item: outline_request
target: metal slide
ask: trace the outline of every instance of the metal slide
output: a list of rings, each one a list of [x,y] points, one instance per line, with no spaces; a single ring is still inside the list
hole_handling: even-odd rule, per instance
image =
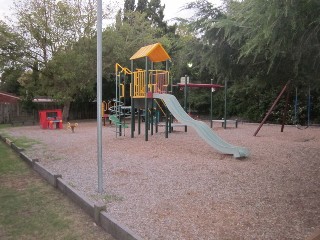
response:
[[[194,128],[198,134],[204,141],[217,150],[222,153],[227,154],[232,154],[236,158],[240,158],[249,156],[249,150],[245,148],[231,145],[225,141],[213,132],[211,128],[205,123],[201,121],[195,120],[188,115],[181,106],[176,97],[170,94],[162,94],[154,93],[153,96],[154,98],[158,98],[163,100],[169,110],[178,121],[186,125]]]

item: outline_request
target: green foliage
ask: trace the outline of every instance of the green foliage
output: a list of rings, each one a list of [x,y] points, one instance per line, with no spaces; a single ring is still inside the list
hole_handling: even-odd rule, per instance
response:
[[[96,7],[92,1],[75,1],[67,0],[59,1],[57,4],[53,1],[47,1],[34,0],[30,1],[22,1],[16,6],[16,10],[19,27],[21,34],[28,33],[23,35],[29,46],[29,51],[26,53],[30,59],[38,60],[42,67],[46,65],[51,56],[73,43],[84,37],[92,37],[94,34],[94,27],[96,23]]]
[[[313,88],[312,92],[314,96],[319,95],[319,89],[315,88],[319,82],[319,25],[319,1],[310,0],[298,1],[265,1],[261,0],[227,1],[225,8],[216,8],[209,2],[204,0],[188,4],[187,8],[195,9],[196,13],[192,20],[188,22],[187,34],[195,36],[198,38],[187,42],[183,48],[184,52],[180,69],[181,73],[190,74],[195,81],[206,82],[212,78],[218,83],[223,83],[228,79],[228,115],[240,117],[254,121],[260,121],[284,85],[289,79],[293,79],[293,85],[297,86],[305,82],[310,83]],[[269,119],[275,122],[281,121],[284,104],[283,100]],[[187,71],[186,66],[187,61],[193,62],[193,72]],[[223,105],[219,100],[219,92],[214,95],[214,100]],[[312,108],[312,117],[316,119],[317,110]],[[318,104],[317,98],[313,97],[313,106]],[[289,108],[291,115],[293,106],[291,100]],[[220,114],[218,109],[214,109],[215,114]]]
[[[141,13],[146,12],[147,10],[148,4],[148,0],[138,0],[137,6],[135,10]]]
[[[0,90],[5,91],[11,93],[18,94],[20,90],[20,86],[17,80],[22,73],[24,69],[23,65],[24,51],[25,44],[24,39],[17,34],[14,29],[8,26],[7,24],[0,20],[0,73],[2,73],[0,81]]]
[[[166,27],[166,23],[163,21],[164,17],[164,11],[165,7],[164,5],[162,6],[160,0],[150,0],[149,4],[148,5],[148,11],[147,9],[148,19],[151,21],[153,25],[163,29]]]
[[[21,137],[17,138],[11,138],[16,145],[17,146],[21,148],[26,149],[30,148],[35,145],[38,144],[40,144],[40,142],[32,139],[30,139],[26,137]]]
[[[231,3],[226,21],[223,20],[218,23],[218,27],[223,28],[225,32],[225,37],[231,45],[241,43],[239,59],[249,58],[251,65],[260,64],[267,66],[266,73],[283,73],[282,69],[286,68],[285,79],[295,79],[305,72],[304,69],[308,66],[314,66],[309,69],[309,75],[317,76],[319,71],[319,39],[317,35],[320,19],[318,13],[320,9],[320,5],[318,1],[311,0],[297,1],[279,1],[247,0],[240,3]]]
[[[194,109],[196,109],[199,114],[207,113],[210,108],[210,89],[192,89],[188,92],[190,92],[189,98],[188,100],[190,104],[190,108],[193,110]]]
[[[47,95],[51,96],[58,100],[62,102],[66,102],[74,100],[75,96],[82,93],[86,93],[91,95],[90,91],[94,90],[93,89],[93,85],[94,73],[93,68],[95,61],[90,52],[91,50],[95,50],[90,48],[86,50],[83,46],[79,49],[77,45],[74,48],[67,51],[61,51],[55,54],[52,60],[48,62],[47,67],[43,70],[40,79],[41,79],[40,83],[43,90],[44,88],[47,94]]]
[[[124,14],[123,18],[124,22],[131,22],[131,17],[132,17],[131,13],[134,12],[143,13],[145,18],[145,19],[149,21],[149,23],[153,25],[153,27],[157,27],[165,31],[168,29],[167,23],[165,22],[164,21],[164,13],[165,5],[162,6],[160,0],[138,0],[137,7],[135,4],[135,0],[125,0],[124,3]]]
[[[21,64],[22,59],[24,56],[24,50],[25,44],[24,39],[15,32],[13,28],[9,27],[7,24],[0,20],[0,72],[4,71],[7,67],[12,68],[19,67]]]
[[[125,0],[124,3],[124,13],[126,14],[134,11],[135,9],[135,0]]]
[[[22,75],[23,71],[24,70],[20,67],[14,68],[16,67],[8,67],[6,68],[5,68],[2,74],[1,79],[0,86],[0,90],[10,93],[15,93],[13,94],[19,95],[21,87],[21,86],[17,79]]]

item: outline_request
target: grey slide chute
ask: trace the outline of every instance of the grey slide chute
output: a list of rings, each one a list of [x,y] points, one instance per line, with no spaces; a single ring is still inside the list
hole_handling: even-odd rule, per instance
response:
[[[208,144],[215,149],[224,154],[232,154],[236,158],[248,157],[249,153],[249,150],[243,147],[234,146],[230,144],[225,141],[212,131],[212,129],[205,123],[201,121],[196,120],[190,117],[184,110],[181,106],[176,97],[170,94],[162,94],[154,93],[152,98],[157,98],[163,100],[168,109],[177,120],[181,123],[194,128],[200,137]]]

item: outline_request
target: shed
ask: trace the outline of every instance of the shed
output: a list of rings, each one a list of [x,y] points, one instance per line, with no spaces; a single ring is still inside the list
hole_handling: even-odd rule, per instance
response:
[[[18,115],[20,111],[20,103],[19,105],[20,98],[12,94],[6,92],[0,91],[0,123],[8,123],[11,121],[12,117]]]
[[[0,103],[18,103],[18,102],[20,99],[20,97],[18,97],[12,94],[0,91]]]

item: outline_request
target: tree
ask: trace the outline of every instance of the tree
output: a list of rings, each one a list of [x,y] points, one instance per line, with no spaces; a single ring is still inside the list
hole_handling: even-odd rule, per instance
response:
[[[239,42],[243,43],[240,49],[240,54],[239,59],[251,57],[251,63],[256,64],[262,61],[268,65],[267,73],[276,72],[282,74],[284,78],[298,79],[305,76],[306,68],[310,75],[318,76],[320,59],[319,58],[319,36],[320,18],[318,12],[320,8],[319,2],[315,0],[293,1],[264,1],[260,0],[256,1],[251,0],[247,0],[240,3],[230,3],[230,13],[226,21],[222,21],[219,26],[225,28],[225,35],[231,45]],[[282,72],[285,67],[286,73]]]
[[[67,120],[69,115],[70,103],[76,99],[80,99],[80,96],[86,96],[86,101],[92,101],[95,97],[94,88],[95,84],[96,66],[96,59],[95,55],[96,51],[96,46],[91,44],[91,39],[82,39],[76,44],[74,44],[72,49],[57,52],[52,59],[48,62],[46,68],[40,73],[40,84],[39,88],[46,91],[47,95],[53,97],[58,101],[64,103],[63,116],[64,120]]]
[[[124,3],[124,11],[125,13],[129,12],[133,12],[135,9],[135,0],[125,0]]]
[[[95,37],[96,15],[96,2],[92,0],[62,0],[58,2],[43,0],[34,0],[28,1],[24,0],[16,5],[15,9],[17,17],[19,33],[25,40],[28,46],[28,50],[24,52],[24,58],[28,67],[35,72],[40,71],[40,82],[37,89],[32,87],[34,95],[41,93],[57,99],[65,104],[63,114],[65,119],[69,113],[70,100],[74,99],[74,93],[83,82],[80,77],[86,77],[86,74],[80,75],[74,73],[80,73],[84,69],[88,69],[86,65],[83,65],[83,55],[78,55],[74,52],[76,48],[81,54],[84,50],[76,46],[77,42]],[[66,81],[69,81],[69,88],[62,91],[61,86],[66,87]],[[30,80],[25,82],[25,87],[28,88],[28,84],[35,84]],[[52,80],[59,84],[51,86]],[[37,67],[33,68],[36,61]],[[74,69],[78,66],[80,70]],[[80,80],[79,84],[75,84]]]
[[[8,26],[7,24],[0,20],[0,72],[4,70],[7,67],[13,67],[17,65],[21,64],[21,60],[23,57],[23,53],[25,49],[25,43],[23,39],[16,33],[15,33],[13,29]]]
[[[20,94],[20,92],[21,86],[17,80],[21,75],[24,71],[24,69],[23,68],[19,66],[20,67],[6,67],[1,76],[0,86],[0,90],[18,95]]]
[[[165,5],[162,6],[161,4],[161,0],[150,0],[150,1],[148,4],[147,16],[150,21],[151,21],[153,25],[158,27],[164,29],[166,28],[166,24],[163,19],[164,19],[164,13]]]
[[[148,0],[138,0],[137,6],[135,10],[141,13],[146,12],[147,10],[148,4]]]
[[[7,92],[18,94],[20,89],[20,86],[17,80],[20,75],[24,69],[23,62],[25,47],[25,42],[18,34],[14,32],[14,29],[10,28],[7,24],[0,20],[0,71],[1,75],[0,84],[0,89]]]
[[[64,0],[60,1],[56,4],[54,1],[40,0],[34,0],[28,1],[24,0],[15,6],[15,9],[18,22],[18,26],[21,34],[27,42],[29,46],[29,51],[25,53],[29,59],[32,59],[30,64],[32,65],[35,60],[39,62],[41,68],[46,65],[49,59],[58,51],[66,47],[84,37],[91,37],[95,34],[94,30],[96,21],[96,8],[95,1],[91,0],[87,1],[81,0]]]

